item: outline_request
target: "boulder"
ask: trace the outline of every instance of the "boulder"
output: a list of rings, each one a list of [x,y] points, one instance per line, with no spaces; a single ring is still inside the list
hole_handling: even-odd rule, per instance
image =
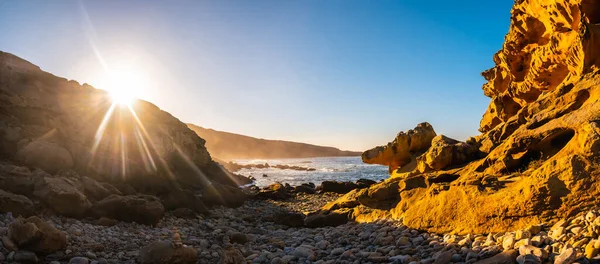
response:
[[[10,192],[21,195],[24,195],[28,197],[33,197],[33,193],[35,184],[35,178],[44,175],[45,173],[39,169],[33,172],[26,167],[22,166],[18,166],[10,164],[0,164],[0,189],[6,190],[10,190]]]
[[[287,187],[280,183],[274,183],[261,189],[254,197],[256,199],[260,199],[264,200],[268,199],[275,200],[285,200],[289,199],[293,196],[292,195]]]
[[[161,196],[161,200],[166,210],[173,210],[182,208],[186,208],[198,213],[203,214],[208,214],[209,212],[208,208],[203,203],[201,194],[197,194],[190,190],[181,189],[177,189]]]
[[[316,189],[313,183],[307,184],[309,183],[304,183],[302,184],[294,187],[293,190],[294,193],[299,193],[314,194],[316,191]]]
[[[291,227],[300,227],[304,225],[304,215],[300,213],[290,212],[278,212],[280,213],[276,213],[273,217],[273,222],[277,224],[283,225]]]
[[[42,140],[35,140],[26,145],[17,152],[17,159],[24,164],[32,167],[36,167],[50,173],[54,173],[60,170],[64,170],[72,168],[74,164],[74,162],[70,152],[65,148],[54,142],[50,142]]]
[[[154,242],[140,249],[139,255],[139,259],[138,259],[141,264],[160,264],[165,263],[188,264],[195,264],[198,260],[197,251],[193,248],[184,246],[178,247],[174,247],[170,241],[161,241],[157,242]]]
[[[340,194],[344,194],[349,192],[358,187],[358,185],[352,182],[327,181],[323,181],[319,187],[318,189],[322,192],[331,192]]]
[[[112,195],[92,205],[91,212],[97,217],[105,217],[127,222],[136,222],[140,224],[153,225],[157,224],[162,219],[165,210],[161,202],[157,197],[148,195],[130,195],[126,196]]]
[[[367,179],[360,179],[356,181],[357,188],[363,189],[361,188],[367,188],[374,184],[378,183],[377,182],[373,180]]]
[[[122,194],[118,189],[107,183],[102,183],[95,180],[91,178],[85,176],[81,178],[80,182],[82,186],[81,188],[86,196],[89,200],[98,201],[103,199],[113,194],[122,195]]]
[[[248,198],[246,194],[238,187],[234,187],[217,183],[213,183],[210,185],[205,187],[202,191],[202,202],[207,205],[221,205],[234,208],[243,205]]]
[[[363,162],[371,164],[377,164],[389,166],[389,172],[393,171],[410,163],[414,160],[414,154],[423,152],[431,146],[431,140],[437,135],[430,124],[425,122],[417,125],[414,129],[399,133],[393,141],[384,146],[380,146],[366,151],[361,155]]]
[[[20,249],[30,250],[37,253],[44,254],[48,254],[66,248],[67,244],[67,237],[65,233],[59,230],[35,216],[33,216],[26,219],[18,218],[9,226],[8,235],[12,241],[14,241]]]
[[[91,205],[86,196],[76,187],[77,183],[73,180],[65,177],[42,177],[35,183],[34,195],[42,201],[55,212],[59,214],[71,217],[80,217],[84,215]]]
[[[20,215],[26,217],[33,215],[35,212],[34,203],[25,196],[14,194],[0,189],[0,213],[6,213],[10,212],[16,216]]]
[[[455,140],[439,134],[438,136],[434,137],[431,143],[431,147],[421,156],[418,159],[418,168],[421,172],[425,172],[433,170],[441,170],[452,166],[461,165],[477,158],[478,148],[476,146]]]
[[[245,260],[244,256],[239,249],[232,247],[227,247],[229,248],[225,248],[221,256],[219,263],[222,264],[231,264],[246,263],[246,258]]]
[[[197,216],[196,212],[191,209],[187,208],[178,208],[170,212],[174,215],[173,216],[180,218],[192,219],[196,219],[197,217]]]
[[[350,211],[348,210],[336,210],[332,211],[319,212],[310,214],[306,217],[304,221],[304,226],[312,228],[316,227],[333,226],[338,226],[346,223],[349,221],[349,217]]]

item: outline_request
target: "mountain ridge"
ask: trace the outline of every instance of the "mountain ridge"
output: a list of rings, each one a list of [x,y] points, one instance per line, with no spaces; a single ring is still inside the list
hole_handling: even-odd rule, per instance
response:
[[[243,159],[249,159],[256,158],[265,159],[288,158],[303,158],[326,157],[349,156],[360,156],[360,152],[344,150],[333,147],[315,145],[306,143],[282,140],[263,139],[235,133],[206,128],[190,123],[185,123],[188,127],[202,138],[206,140],[206,147],[213,156],[222,160]],[[232,140],[239,144],[232,144]]]

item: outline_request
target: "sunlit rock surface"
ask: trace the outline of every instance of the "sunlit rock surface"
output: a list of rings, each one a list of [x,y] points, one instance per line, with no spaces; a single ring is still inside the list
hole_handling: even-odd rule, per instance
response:
[[[429,123],[422,123],[417,125],[414,129],[399,133],[393,141],[384,146],[379,146],[366,151],[362,155],[363,162],[371,164],[377,164],[389,166],[390,172],[396,169],[415,161],[415,155],[419,154],[428,149],[431,145],[431,140],[437,135]]]
[[[366,189],[353,191],[324,207],[321,214],[351,210],[348,217],[362,223],[383,218],[401,219],[407,226],[439,232],[472,233],[486,233],[520,229],[559,217],[568,217],[597,204],[597,197],[600,193],[600,176],[598,158],[600,151],[600,78],[597,66],[600,48],[597,24],[600,20],[600,1],[541,1],[516,1],[512,11],[511,26],[502,49],[494,57],[495,67],[482,73],[488,81],[483,88],[485,94],[493,99],[481,122],[481,134],[462,143],[439,136],[429,142],[414,164],[409,163],[407,147],[397,148],[395,143],[364,153],[365,162],[390,165],[392,178]]]
[[[105,91],[64,79],[43,71],[38,67],[9,53],[0,52],[0,161],[6,162],[0,170],[0,188],[14,193],[41,200],[57,213],[69,216],[91,215],[88,211],[93,203],[114,194],[119,195],[147,194],[161,197],[173,191],[191,192],[190,197],[202,197],[202,193],[211,193],[210,204],[239,205],[245,198],[236,186],[245,180],[228,172],[212,160],[204,145],[205,141],[176,118],[147,101],[138,100],[129,105],[116,105]],[[227,190],[227,197],[217,198],[220,194],[218,190]]]

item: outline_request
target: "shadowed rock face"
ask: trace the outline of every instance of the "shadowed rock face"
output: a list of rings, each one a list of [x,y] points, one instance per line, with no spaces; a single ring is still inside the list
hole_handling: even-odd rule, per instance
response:
[[[36,66],[8,53],[0,53],[0,154],[4,157],[32,167],[38,167],[49,173],[72,169],[83,174],[89,174],[98,179],[138,182],[145,187],[152,188],[164,185],[165,181],[186,186],[202,187],[210,180],[225,183],[231,183],[226,176],[212,160],[204,145],[205,141],[199,137],[184,124],[170,114],[147,102],[139,100],[132,105],[131,110],[124,106],[113,106],[109,96],[105,91],[98,90],[86,84],[80,85],[76,82],[57,77],[42,71]]]
[[[201,202],[238,206],[246,199],[237,186],[241,178],[230,173],[214,162],[204,145],[205,141],[176,118],[147,101],[137,100],[130,106],[115,105],[105,91],[57,77],[22,59],[8,53],[0,52],[0,162],[0,189],[40,200],[58,214],[81,217],[91,215],[89,211],[94,204],[110,195],[148,194],[167,198],[173,191],[187,194],[176,202],[177,206],[197,208],[202,213],[205,209]],[[174,209],[172,200],[161,201]],[[29,169],[14,165],[26,165]],[[162,215],[157,213],[156,222]]]
[[[516,2],[512,11],[511,26],[502,49],[494,57],[495,67],[483,73],[488,81],[483,88],[485,94],[493,99],[481,122],[481,135],[471,138],[465,143],[438,136],[429,145],[422,155],[416,157],[416,162],[413,166],[404,159],[394,160],[398,155],[390,155],[386,163],[399,165],[392,173],[390,179],[366,189],[353,191],[323,208],[322,216],[349,212],[350,218],[360,222],[386,218],[402,219],[408,226],[437,232],[486,233],[520,229],[559,217],[567,217],[597,204],[596,198],[600,193],[600,178],[598,158],[600,151],[600,79],[598,74],[597,61],[600,49],[598,30],[600,1],[541,1],[525,0]],[[377,153],[394,153],[388,145]]]

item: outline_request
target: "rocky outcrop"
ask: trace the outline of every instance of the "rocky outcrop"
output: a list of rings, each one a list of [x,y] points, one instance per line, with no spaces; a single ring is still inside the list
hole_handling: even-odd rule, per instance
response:
[[[187,208],[206,214],[206,205],[239,206],[246,198],[237,186],[251,182],[246,178],[229,172],[213,160],[205,147],[205,141],[176,118],[148,102],[138,100],[129,105],[119,105],[113,102],[107,92],[55,76],[24,60],[8,53],[0,52],[0,162],[0,190],[8,191],[0,195],[4,204],[0,211],[28,215],[31,207],[27,201],[44,205],[58,214],[73,217],[81,217],[94,215],[118,218],[110,212],[98,213],[89,210],[116,204],[132,210],[141,217],[124,217],[131,221],[155,223],[162,217],[161,200],[156,204],[145,199],[133,198],[148,195],[165,198],[164,204],[170,209]],[[145,206],[149,205],[156,210],[148,214],[148,221],[144,220],[144,213],[137,213],[137,205]],[[19,211],[13,206],[18,203],[24,204],[23,210]],[[170,193],[183,193],[179,197]]]
[[[214,162],[204,146],[205,141],[199,137],[184,124],[170,114],[147,102],[139,100],[127,107],[113,104],[109,96],[105,91],[96,89],[86,84],[81,85],[76,82],[57,77],[41,70],[36,66],[11,54],[0,52],[0,61],[0,156],[53,174],[59,171],[72,169],[83,175],[88,175],[97,180],[128,181],[137,188],[158,191],[176,183],[186,186],[202,188],[209,181],[232,184],[222,169]]]
[[[492,101],[482,120],[480,129],[483,133],[462,143],[442,136],[430,137],[422,150],[411,152],[407,133],[401,133],[394,142],[362,154],[365,162],[389,165],[392,178],[365,189],[353,191],[324,207],[320,215],[346,210],[350,219],[361,222],[367,222],[384,218],[401,219],[407,226],[438,232],[471,233],[486,233],[522,229],[560,217],[570,217],[597,204],[597,197],[600,193],[600,168],[597,157],[600,150],[600,80],[597,64],[599,56],[598,28],[600,4],[595,1],[540,1],[525,0],[516,1],[512,13],[511,26],[503,48],[494,57],[495,67],[483,73],[488,82],[483,88],[485,95],[492,97]]]
[[[516,2],[512,10],[511,25],[503,46],[494,56],[495,67],[481,73],[488,82],[482,87],[485,95],[492,98],[490,105],[484,115],[480,127],[481,132],[487,132],[512,118],[526,106],[534,102],[545,92],[551,91],[567,84],[576,82],[585,74],[596,70],[600,53],[597,48],[600,44],[598,39],[600,18],[598,14],[598,2],[590,0],[556,1],[534,1],[529,0]]]
[[[421,123],[413,129],[406,132],[400,132],[393,141],[384,146],[380,146],[366,151],[362,154],[362,158],[363,162],[371,164],[377,164],[389,166],[390,172],[411,163],[415,163],[415,155],[419,154],[428,149],[431,144],[431,140],[437,135],[429,123]]]

